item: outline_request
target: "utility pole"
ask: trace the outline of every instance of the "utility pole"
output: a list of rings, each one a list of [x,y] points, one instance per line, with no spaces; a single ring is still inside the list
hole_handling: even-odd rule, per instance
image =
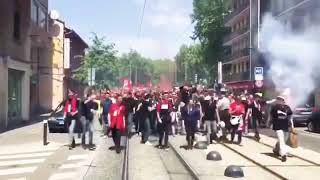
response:
[[[189,81],[188,80],[188,66],[187,68],[188,65],[186,61],[185,66],[185,82]]]
[[[129,66],[129,78],[131,82],[132,80],[132,65],[130,61]]]
[[[135,84],[137,85],[138,78],[138,74],[137,70],[138,68],[136,64],[135,71]]]

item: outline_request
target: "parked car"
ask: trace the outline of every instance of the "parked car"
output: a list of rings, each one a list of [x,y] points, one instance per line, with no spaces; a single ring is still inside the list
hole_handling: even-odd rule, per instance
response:
[[[61,103],[51,114],[48,120],[48,124],[49,132],[52,133],[58,133],[56,132],[64,133],[68,132],[68,129],[63,116],[64,112],[63,111],[64,107],[63,104],[65,103]]]
[[[307,125],[308,131],[313,132],[320,132],[320,108],[314,108],[311,115],[308,120]]]
[[[309,117],[312,115],[313,108],[311,107],[309,106],[311,105],[305,104],[307,105],[298,106],[297,108],[293,109],[293,120],[294,124],[307,124],[308,122]]]
[[[68,125],[65,121],[64,116],[64,107],[65,101],[64,101],[60,103],[55,110],[53,110],[48,120],[48,124],[49,132],[52,133],[58,133],[56,132],[63,133],[67,133],[68,131]],[[75,129],[75,133],[81,133],[82,131],[82,126],[80,121],[77,121]],[[81,101],[78,97],[77,101],[77,105],[78,103],[80,106],[80,101]]]

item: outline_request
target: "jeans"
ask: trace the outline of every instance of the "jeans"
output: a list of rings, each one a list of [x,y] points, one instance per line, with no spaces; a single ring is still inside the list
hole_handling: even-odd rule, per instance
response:
[[[235,137],[236,132],[238,135],[238,143],[240,144],[242,140],[242,131],[238,131],[239,125],[240,124],[236,125],[231,125],[231,142],[233,142]]]
[[[133,113],[131,112],[127,114],[126,122],[127,126],[127,133],[130,134],[132,130],[133,122]]]
[[[284,156],[288,154],[289,153],[289,149],[290,149],[288,145],[286,143],[289,138],[289,133],[288,131],[280,130],[276,130],[276,133],[278,141],[277,144],[279,144],[279,151],[278,151],[281,156]],[[276,147],[275,150],[277,151]]]
[[[89,134],[89,145],[93,145],[93,132],[94,130],[93,123],[92,121],[88,121],[84,116],[82,119],[81,117],[82,129],[83,127],[82,140],[82,145],[85,145],[86,143],[86,135],[88,131]]]
[[[212,142],[212,138],[210,137],[217,138],[217,122],[215,121],[206,120],[205,123],[207,130],[207,141],[209,145]]]
[[[69,126],[69,141],[71,145],[74,140],[75,138],[75,133],[74,133],[76,125],[76,120],[74,119],[72,119]]]
[[[150,130],[151,132],[150,125],[150,120],[147,116],[144,121],[142,132],[142,141],[143,143],[147,142],[150,135]]]
[[[171,127],[170,123],[166,123],[162,122],[163,123],[158,123],[159,140],[159,145],[163,145],[163,138],[164,140],[164,146],[168,146],[168,141],[169,137],[168,135],[170,131],[170,125]]]
[[[120,130],[116,128],[112,128],[112,136],[115,146],[116,150],[120,150],[121,136]]]

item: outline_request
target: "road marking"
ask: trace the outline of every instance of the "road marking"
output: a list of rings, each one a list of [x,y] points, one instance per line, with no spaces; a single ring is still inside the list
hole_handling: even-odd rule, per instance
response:
[[[72,160],[83,160],[88,158],[90,156],[88,154],[85,154],[81,155],[73,155],[69,156],[67,160],[69,161]]]
[[[73,179],[71,178],[75,177],[76,173],[74,172],[69,172],[65,173],[57,173],[52,175],[49,179],[50,180],[56,180],[69,179]]]
[[[25,158],[38,157],[49,156],[54,153],[52,152],[44,152],[42,153],[37,153],[23,154],[7,155],[0,155],[0,160],[7,159]]]
[[[46,148],[36,149],[33,147],[22,147],[18,149],[16,148],[18,147],[13,148],[15,147],[8,148],[6,147],[5,149],[1,149],[0,152],[0,156],[11,155],[25,154],[30,153],[35,153],[50,152],[54,152],[60,148],[61,147],[50,147]],[[5,151],[1,152],[2,150],[6,150]],[[21,148],[24,148],[22,151]]]
[[[30,159],[22,160],[6,161],[0,161],[0,167],[3,166],[8,166],[19,165],[32,164],[37,163],[41,163],[45,161],[47,159],[43,159],[43,158],[41,159]]]
[[[27,178],[25,177],[21,177],[23,178],[17,178],[7,179],[10,180],[27,180]]]
[[[33,167],[19,168],[2,169],[0,171],[0,176],[10,175],[21,174],[28,173],[32,173],[38,168],[34,166]]]
[[[27,178],[25,177],[21,177],[23,178],[17,178],[7,179],[10,180],[27,180]]]

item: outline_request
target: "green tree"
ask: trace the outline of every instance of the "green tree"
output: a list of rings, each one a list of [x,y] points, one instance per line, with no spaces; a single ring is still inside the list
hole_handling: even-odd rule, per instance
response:
[[[211,65],[215,65],[215,64],[222,59],[224,50],[223,47],[223,39],[227,31],[224,25],[224,18],[227,13],[228,7],[230,3],[230,0],[193,0],[193,7],[192,22],[195,23],[195,28],[194,32],[193,39],[199,39],[203,50],[204,63]]]
[[[116,55],[117,52],[114,47],[113,43],[106,44],[104,38],[97,35],[93,33],[92,44],[89,48],[84,60],[81,64],[80,68],[76,70],[75,78],[85,83],[88,83],[88,73],[92,67],[96,69],[96,83],[102,86],[106,85],[113,86],[117,85],[116,81],[118,69],[117,66],[118,61]]]

